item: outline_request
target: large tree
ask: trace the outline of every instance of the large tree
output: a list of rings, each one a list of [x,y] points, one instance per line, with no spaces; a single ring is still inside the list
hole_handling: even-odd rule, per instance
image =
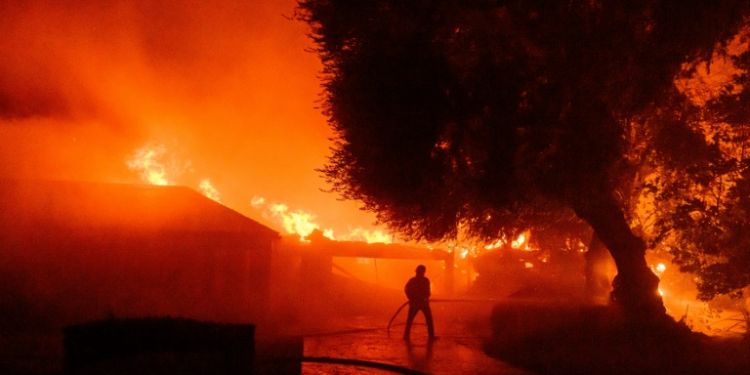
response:
[[[324,67],[324,110],[335,133],[333,153],[323,171],[335,193],[362,202],[364,209],[375,212],[379,220],[412,239],[440,240],[454,237],[460,233],[484,239],[499,237],[509,228],[519,228],[543,213],[570,210],[590,225],[614,258],[618,269],[611,296],[626,312],[640,316],[663,313],[664,309],[657,291],[658,280],[645,264],[646,243],[631,230],[621,188],[634,178],[628,139],[634,124],[648,124],[656,135],[648,148],[659,147],[669,133],[686,131],[685,114],[690,110],[689,99],[675,86],[676,78],[700,62],[709,60],[738,31],[749,8],[745,0],[687,2],[680,0],[654,1],[445,0],[301,0],[300,17],[309,23]],[[672,145],[663,152],[686,152]]]
[[[699,299],[709,300],[721,295],[740,297],[750,286],[750,82],[748,74],[750,70],[750,28],[746,28],[734,41],[729,55],[716,58],[723,65],[720,69],[704,66],[686,81],[686,88],[691,91],[695,107],[686,123],[691,130],[682,134],[682,144],[705,143],[704,147],[692,148],[701,151],[663,160],[645,184],[648,192],[653,193],[653,215],[656,219],[650,238],[654,245],[666,249],[680,269],[693,274],[697,282]],[[669,168],[674,163],[686,165],[684,168]]]

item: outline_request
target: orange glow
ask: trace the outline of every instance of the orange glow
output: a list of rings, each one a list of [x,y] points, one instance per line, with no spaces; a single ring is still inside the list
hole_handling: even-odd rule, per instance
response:
[[[126,161],[127,166],[132,170],[139,173],[143,180],[152,184],[164,186],[169,184],[167,176],[166,168],[160,160],[166,152],[166,149],[161,145],[148,144],[136,150],[129,160]]]
[[[218,191],[211,183],[209,179],[202,179],[200,183],[199,187],[205,196],[217,202],[221,203],[220,196]]]
[[[366,230],[362,228],[357,228],[352,230],[347,234],[335,239],[337,240],[358,241],[363,241],[369,243],[392,243],[393,241],[392,235],[381,230]],[[333,239],[332,231],[329,238]]]
[[[315,170],[324,164],[333,134],[316,104],[320,91],[319,73],[322,67],[316,54],[305,51],[312,46],[306,23],[290,20],[297,3],[293,0],[247,2],[186,0],[178,2],[140,2],[116,1],[104,7],[92,2],[17,2],[0,4],[0,55],[0,99],[0,176],[5,177],[180,185],[192,187],[214,198],[218,197],[201,180],[208,176],[222,203],[251,218],[257,214],[248,203],[254,194],[314,213],[317,221],[338,236],[360,227],[367,232],[374,232],[374,215],[360,211],[356,203],[338,201],[335,195],[320,191],[327,186]],[[171,158],[197,161],[187,170],[171,170]],[[148,139],[152,147],[141,149]],[[136,148],[143,154],[132,155]]]
[[[256,195],[251,201],[251,205],[255,208],[262,211],[262,215],[270,217],[275,223],[279,225],[289,234],[295,234],[299,235],[301,241],[306,241],[306,237],[310,235],[314,230],[322,230],[323,236],[332,240],[347,241],[361,241],[369,243],[392,243],[392,236],[384,231],[378,230],[367,230],[361,227],[350,230],[347,234],[335,236],[332,228],[323,228],[317,221],[316,215],[299,209],[290,209],[288,205],[280,203],[267,203],[266,199]]]
[[[653,273],[656,275],[661,277],[662,275],[666,270],[667,269],[665,264],[663,263],[659,263],[656,265],[651,265],[650,267]]]
[[[505,240],[501,238],[490,244],[485,246],[484,248],[488,250],[491,250],[502,246],[506,243]]]
[[[299,234],[303,238],[311,234],[315,229],[319,229],[318,225],[311,221],[316,217],[300,210],[290,211],[286,205],[282,204],[272,204],[269,209],[274,217],[278,218],[286,231],[291,234]]]

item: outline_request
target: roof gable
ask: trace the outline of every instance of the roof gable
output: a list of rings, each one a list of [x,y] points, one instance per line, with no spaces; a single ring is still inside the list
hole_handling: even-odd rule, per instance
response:
[[[140,230],[239,232],[254,235],[279,237],[277,232],[184,186],[165,186],[41,180],[20,180],[0,179],[0,203],[3,209],[0,215],[0,221],[18,224],[47,224],[74,227],[103,228],[122,228]]]

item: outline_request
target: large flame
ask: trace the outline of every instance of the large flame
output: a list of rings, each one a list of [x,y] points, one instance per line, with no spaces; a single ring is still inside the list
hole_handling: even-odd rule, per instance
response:
[[[253,207],[262,211],[264,215],[271,218],[284,228],[287,233],[299,235],[302,242],[306,241],[306,237],[310,235],[314,230],[320,230],[324,236],[332,240],[359,241],[370,243],[393,243],[392,235],[380,230],[367,230],[360,227],[350,230],[347,234],[335,236],[333,229],[320,227],[322,226],[316,222],[316,215],[299,209],[290,209],[286,204],[278,203],[268,203],[264,197],[256,196],[250,201]]]
[[[316,229],[320,229],[319,225],[313,222],[315,216],[300,210],[290,210],[285,204],[272,204],[269,209],[273,216],[279,219],[287,232],[293,234],[298,234],[303,238],[304,238],[311,234]]]
[[[143,181],[155,185],[165,186],[174,184],[175,179],[191,168],[191,164],[189,160],[183,163],[178,162],[174,157],[170,158],[166,146],[155,141],[151,141],[134,151],[126,162],[127,166],[132,170],[138,173]],[[221,203],[220,194],[207,177],[200,180],[198,188],[205,196],[217,202]]]

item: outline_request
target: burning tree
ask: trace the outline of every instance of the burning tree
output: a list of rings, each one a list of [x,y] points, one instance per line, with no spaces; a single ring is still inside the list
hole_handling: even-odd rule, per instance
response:
[[[379,221],[412,239],[443,240],[463,234],[488,241],[522,229],[544,214],[571,210],[588,224],[613,256],[618,269],[611,296],[628,314],[659,316],[665,310],[657,292],[658,280],[645,263],[646,242],[629,227],[629,195],[622,188],[633,185],[638,169],[633,160],[634,149],[629,139],[638,125],[664,137],[642,137],[638,144],[654,152],[643,156],[666,155],[672,151],[692,154],[695,144],[669,144],[668,133],[695,134],[688,122],[693,107],[687,94],[676,87],[677,77],[688,75],[701,62],[709,61],[739,31],[749,10],[745,0],[711,2],[655,1],[494,1],[302,0],[299,17],[309,23],[324,67],[325,113],[336,133],[333,153],[322,170],[334,193],[363,202],[363,209],[375,212]],[[686,166],[653,160],[653,164],[678,169]]]
[[[654,155],[664,163],[655,167],[655,173],[645,184],[655,203],[653,207],[654,227],[650,239],[655,247],[662,246],[674,258],[673,262],[696,276],[699,299],[710,300],[722,294],[740,298],[750,285],[750,183],[750,113],[746,104],[750,102],[750,51],[748,47],[750,28],[745,28],[735,40],[729,55],[723,57],[730,73],[712,73],[707,66],[694,74],[704,76],[701,84],[693,85],[702,89],[685,122],[686,130],[669,135],[670,146],[689,148],[690,153],[665,147],[663,156]]]

